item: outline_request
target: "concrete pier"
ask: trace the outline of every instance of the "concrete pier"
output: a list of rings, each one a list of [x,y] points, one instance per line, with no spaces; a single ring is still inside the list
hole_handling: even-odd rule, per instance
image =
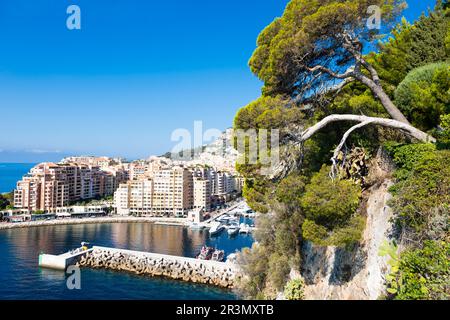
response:
[[[80,259],[78,264],[82,267],[103,268],[132,272],[137,274],[153,276],[161,276],[189,282],[209,284],[227,288],[232,288],[238,273],[238,268],[234,263],[228,262],[222,262],[206,260],[146,252],[94,246],[91,251]]]
[[[66,270],[69,265],[74,265],[83,257],[94,249],[88,249],[88,250],[72,252],[68,252],[60,255],[42,254],[39,255],[39,266],[41,267],[54,269],[61,270]]]

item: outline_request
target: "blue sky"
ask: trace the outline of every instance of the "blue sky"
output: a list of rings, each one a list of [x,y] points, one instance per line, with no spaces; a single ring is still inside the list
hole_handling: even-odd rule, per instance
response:
[[[170,140],[172,131],[178,128],[193,130],[194,120],[202,120],[204,129],[215,128],[222,130],[230,126],[237,110],[259,96],[261,84],[249,71],[247,63],[255,47],[256,38],[260,31],[277,16],[281,15],[288,0],[234,0],[222,1],[200,0],[144,1],[138,0],[0,0],[0,109],[1,113],[0,162],[32,162],[58,159],[65,154],[92,154],[138,158],[170,151],[175,143]],[[81,8],[82,30],[69,31],[66,27],[66,8],[74,3]],[[434,5],[434,0],[410,0],[405,16],[412,21],[424,10]]]

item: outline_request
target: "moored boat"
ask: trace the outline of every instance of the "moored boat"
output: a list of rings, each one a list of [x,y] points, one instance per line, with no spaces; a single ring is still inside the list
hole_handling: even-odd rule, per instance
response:
[[[244,233],[246,234],[250,233],[250,229],[251,230],[249,225],[247,224],[241,223],[239,227],[239,231],[240,233]]]
[[[215,249],[211,247],[203,246],[200,252],[197,256],[197,259],[205,260],[209,260],[211,259],[213,254],[215,250]]]
[[[240,229],[238,225],[234,224],[232,225],[231,225],[227,227],[227,231],[228,235],[232,236],[238,234],[238,233]]]
[[[214,222],[216,223],[213,223],[209,231],[210,235],[217,235],[221,233],[224,229],[226,227],[219,222]]]
[[[224,259],[224,250],[220,250],[216,249],[216,251],[215,249],[212,255],[211,260],[216,261],[222,262]]]

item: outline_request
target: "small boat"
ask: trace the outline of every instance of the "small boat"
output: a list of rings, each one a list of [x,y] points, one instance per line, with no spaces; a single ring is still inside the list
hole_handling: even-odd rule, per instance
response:
[[[240,229],[238,225],[234,224],[229,226],[228,225],[227,231],[228,235],[232,236],[238,234],[238,233]]]
[[[233,224],[237,224],[239,222],[239,218],[237,217],[230,217],[227,222],[227,224],[231,225]]]
[[[217,261],[222,262],[224,259],[224,250],[220,250],[216,249],[213,253],[211,259],[213,261]]]
[[[226,223],[228,222],[231,217],[227,215],[224,215],[216,219],[217,222]]]
[[[239,227],[239,231],[240,233],[244,233],[246,234],[250,233],[250,226],[247,224],[241,223]]]
[[[211,259],[213,254],[215,251],[215,249],[211,247],[203,246],[200,252],[197,256],[197,259],[205,260],[209,260]]]
[[[223,225],[219,222],[214,222],[216,223],[213,223],[209,231],[210,235],[216,235],[220,233],[224,230],[225,226]]]

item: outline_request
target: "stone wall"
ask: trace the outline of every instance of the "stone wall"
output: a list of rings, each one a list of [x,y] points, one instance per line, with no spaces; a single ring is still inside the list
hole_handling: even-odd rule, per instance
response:
[[[190,258],[181,257],[150,253],[101,247],[94,247],[92,251],[80,259],[78,265],[82,267],[103,268],[120,271],[126,271],[141,275],[156,276],[160,276],[190,282],[208,284],[228,288],[233,288],[236,275],[236,266],[230,263],[211,261],[207,261]]]

